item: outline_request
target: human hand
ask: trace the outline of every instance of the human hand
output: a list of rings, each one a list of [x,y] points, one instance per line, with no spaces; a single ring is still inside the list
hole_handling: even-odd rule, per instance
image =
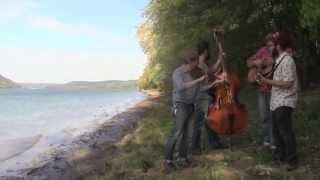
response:
[[[201,82],[207,79],[208,77],[208,75],[206,74],[197,79],[200,81]]]
[[[224,79],[218,79],[213,82],[216,84],[221,83],[225,81]]]
[[[221,79],[224,81],[228,80],[227,79],[227,74],[228,73],[225,72],[221,73]]]
[[[223,83],[225,81],[222,79],[218,79],[214,81],[208,86],[213,87],[220,83]]]
[[[227,79],[227,75],[224,71],[223,73],[217,74],[215,74],[215,77],[219,80],[226,81]]]
[[[256,77],[256,82],[259,84],[266,83],[266,79],[267,80],[264,76],[259,73],[258,73]]]

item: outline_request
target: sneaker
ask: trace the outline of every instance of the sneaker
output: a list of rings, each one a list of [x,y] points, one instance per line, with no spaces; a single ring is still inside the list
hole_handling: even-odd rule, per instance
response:
[[[176,170],[176,168],[172,161],[166,160],[165,160],[164,164],[163,162],[164,172],[165,174],[169,174]]]

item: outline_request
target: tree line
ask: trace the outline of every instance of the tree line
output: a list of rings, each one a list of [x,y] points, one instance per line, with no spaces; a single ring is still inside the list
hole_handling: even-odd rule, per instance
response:
[[[280,29],[285,29],[292,34],[297,54],[296,61],[299,66],[302,70],[303,78],[303,86],[307,86],[311,82],[317,81],[319,76],[316,72],[320,70],[320,46],[319,42],[320,38],[320,0],[150,0],[150,1],[144,12],[144,20],[139,26],[137,32],[140,42],[140,44],[148,58],[148,63],[143,73],[138,82],[140,89],[148,89],[169,90],[171,82],[170,79],[173,69],[180,64],[179,53],[182,49],[189,47],[193,47],[199,42],[205,40],[210,42],[210,47],[214,53],[214,43],[212,39],[212,28],[217,27],[222,27],[225,31],[223,42],[227,56],[228,65],[245,77],[247,71],[245,61],[250,56],[262,45],[264,36],[268,33]],[[215,53],[211,58],[215,61]]]

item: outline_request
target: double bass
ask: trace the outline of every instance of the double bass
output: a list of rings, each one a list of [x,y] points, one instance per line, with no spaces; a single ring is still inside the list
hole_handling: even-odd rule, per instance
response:
[[[211,72],[210,76],[216,78],[222,78],[225,80],[214,87],[215,88],[210,89],[210,93],[214,95],[214,102],[209,108],[208,113],[208,117],[207,122],[209,127],[217,133],[221,135],[230,135],[239,133],[243,132],[246,128],[248,123],[248,114],[247,110],[245,106],[239,102],[238,96],[240,88],[241,82],[239,76],[235,73],[227,70],[224,60],[224,55],[220,65],[220,71],[216,72]],[[214,30],[214,38],[218,46],[219,54],[224,52],[219,38],[224,33],[220,30]]]

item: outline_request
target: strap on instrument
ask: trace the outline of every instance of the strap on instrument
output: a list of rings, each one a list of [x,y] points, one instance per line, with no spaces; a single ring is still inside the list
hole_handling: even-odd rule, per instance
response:
[[[274,73],[277,69],[280,64],[281,64],[283,60],[287,55],[284,55],[279,62],[279,63],[273,66],[272,70],[271,70],[268,72],[263,74],[264,77],[270,76],[269,75]]]

